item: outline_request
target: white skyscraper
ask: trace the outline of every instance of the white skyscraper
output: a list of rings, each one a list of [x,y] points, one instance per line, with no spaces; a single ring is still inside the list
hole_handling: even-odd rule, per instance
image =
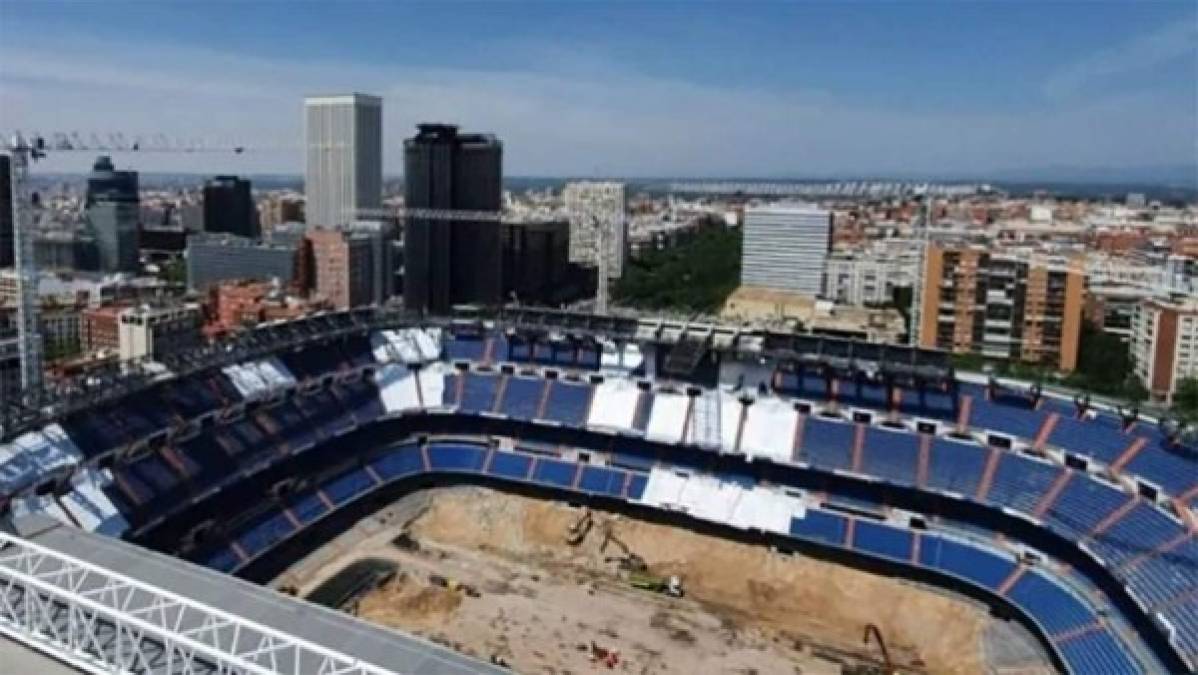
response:
[[[816,296],[822,292],[825,266],[830,246],[831,220],[829,212],[812,205],[778,205],[745,209],[741,279],[742,285],[800,293]]]
[[[309,225],[339,226],[359,219],[358,209],[380,209],[382,186],[382,101],[380,97],[356,94],[307,97],[305,101],[306,164],[305,169],[306,220]]]
[[[619,278],[622,274],[627,251],[628,227],[625,184],[616,182],[584,182],[567,183],[563,191],[563,199],[570,220],[569,243],[569,261],[588,266],[598,266],[598,260],[596,256],[600,246],[600,227],[607,230],[606,254],[608,267],[607,272],[611,279]]]

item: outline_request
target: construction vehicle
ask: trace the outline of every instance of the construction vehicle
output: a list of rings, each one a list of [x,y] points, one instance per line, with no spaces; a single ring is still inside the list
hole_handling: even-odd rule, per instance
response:
[[[863,638],[863,644],[868,647],[870,643],[871,633],[880,648],[886,675],[892,675],[898,672],[894,667],[892,661],[880,630],[876,625],[871,623],[865,626]]]
[[[593,526],[593,519],[591,511],[588,507],[577,520],[570,524],[567,530],[565,540],[568,545],[573,546],[579,545],[585,538]]]
[[[605,556],[605,562],[616,562],[620,571],[643,572],[647,570],[647,565],[642,557],[632,551],[630,547],[615,535],[610,522],[604,522],[603,528],[604,538],[600,546],[600,553],[604,553],[610,543],[621,549],[621,556]]]
[[[630,571],[628,575],[628,582],[634,588],[660,593],[671,597],[680,598],[684,596],[684,591],[680,577],[676,575],[664,576],[656,575],[644,570]]]
[[[429,574],[429,580],[430,584],[455,592],[463,593],[469,597],[480,597],[481,594],[474,585],[466,583],[437,574]]]

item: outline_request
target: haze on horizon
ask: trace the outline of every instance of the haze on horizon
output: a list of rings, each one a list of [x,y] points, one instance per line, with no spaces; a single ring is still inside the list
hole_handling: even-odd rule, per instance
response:
[[[984,176],[991,172],[1066,166],[1089,171],[1195,165],[1198,141],[1198,3],[1060,3],[936,2],[628,4],[570,3],[379,3],[293,4],[270,2],[75,3],[6,1],[0,4],[0,129],[91,131],[237,140],[252,146],[299,144],[304,94],[357,90],[384,96],[385,171],[398,174],[402,141],[420,121],[442,121],[497,134],[505,143],[505,173],[510,175],[733,176],[785,177],[887,175]],[[117,158],[139,170],[295,174],[303,170],[298,149],[268,152]],[[92,157],[63,154],[42,164],[45,171],[84,172]]]

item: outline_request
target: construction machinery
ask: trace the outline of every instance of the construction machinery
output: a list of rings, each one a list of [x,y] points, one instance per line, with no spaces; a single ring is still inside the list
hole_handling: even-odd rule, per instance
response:
[[[593,526],[593,517],[589,508],[586,508],[577,520],[571,523],[567,529],[565,539],[566,543],[571,546],[577,546],[583,541]]]
[[[879,647],[882,656],[886,674],[891,675],[897,673],[892,662],[881,632],[879,628],[874,624],[871,623],[866,625],[864,629],[863,642],[864,646],[869,646],[871,635],[872,635]]]
[[[628,583],[634,588],[663,594],[671,597],[680,598],[684,596],[684,591],[680,577],[676,575],[663,576],[654,574],[646,570],[634,570],[628,572]]]
[[[606,556],[604,561],[609,563],[616,562],[620,571],[639,572],[647,571],[647,566],[643,558],[631,550],[629,546],[615,535],[610,522],[603,522],[603,540],[600,546],[600,554],[605,553],[609,544],[613,544],[621,550],[621,556]]]

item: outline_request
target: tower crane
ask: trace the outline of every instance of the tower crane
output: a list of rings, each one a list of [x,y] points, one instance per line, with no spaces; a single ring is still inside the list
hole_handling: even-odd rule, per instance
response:
[[[84,135],[78,132],[53,132],[44,135],[36,132],[15,132],[8,136],[7,149],[10,159],[11,207],[14,232],[14,261],[16,270],[18,335],[22,403],[37,403],[43,391],[43,361],[37,292],[38,278],[34,257],[34,195],[29,184],[31,166],[51,153],[83,152],[136,153],[190,153],[213,152],[241,154],[248,148],[244,145],[171,138],[163,134],[144,136],[128,136],[118,133]]]

